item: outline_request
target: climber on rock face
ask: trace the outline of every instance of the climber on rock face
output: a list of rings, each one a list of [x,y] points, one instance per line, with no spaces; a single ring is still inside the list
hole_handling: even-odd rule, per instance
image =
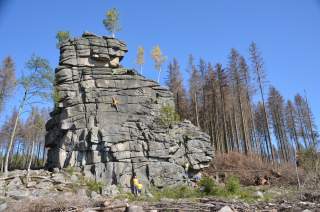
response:
[[[118,100],[114,97],[112,97],[112,104],[110,105],[113,105],[111,106],[115,108],[118,113],[118,105],[117,107],[118,103]]]

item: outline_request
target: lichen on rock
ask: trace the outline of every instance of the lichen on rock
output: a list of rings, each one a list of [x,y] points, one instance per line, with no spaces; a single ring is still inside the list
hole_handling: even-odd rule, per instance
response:
[[[47,123],[46,147],[48,148],[48,154],[46,167],[50,169],[70,166],[81,167],[85,175],[109,185],[120,185],[129,189],[132,174],[136,173],[143,185],[153,185],[159,187],[178,184],[186,182],[186,178],[207,166],[215,154],[208,135],[202,132],[189,121],[185,121],[166,127],[162,126],[158,121],[161,109],[165,105],[174,106],[173,95],[168,89],[138,74],[135,70],[124,68],[119,64],[128,50],[125,43],[113,38],[97,36],[91,33],[84,33],[81,38],[72,39],[61,44],[59,65],[56,69],[56,91],[59,97],[56,107],[51,114],[51,118]],[[190,171],[187,175],[184,167],[186,163],[190,164]]]

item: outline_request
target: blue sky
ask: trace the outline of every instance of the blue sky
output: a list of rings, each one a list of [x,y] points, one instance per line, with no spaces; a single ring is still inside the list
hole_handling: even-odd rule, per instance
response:
[[[320,55],[319,51],[320,47],[320,0],[314,0],[236,0],[197,0],[163,0],[159,1],[141,0],[134,1],[126,0],[111,1],[107,0],[56,0],[52,1],[34,0],[23,1],[15,0],[0,0],[0,60],[9,55],[14,58],[18,72],[23,70],[25,62],[34,53],[48,59],[52,67],[57,67],[59,53],[56,47],[55,33],[60,30],[68,30],[74,37],[79,36],[85,31],[90,31],[100,35],[108,34],[101,22],[106,10],[116,6],[120,12],[122,31],[116,36],[127,42],[129,50],[122,64],[127,67],[135,67],[135,57],[137,48],[140,44],[146,48],[146,63],[144,67],[144,73],[148,78],[156,79],[156,74],[150,56],[152,47],[159,44],[166,56],[170,59],[177,58],[183,70],[185,70],[188,55],[192,53],[197,60],[201,57],[214,64],[219,62],[225,65],[231,48],[235,48],[248,59],[248,47],[251,41],[255,41],[263,54],[268,80],[273,85],[287,98],[292,98],[298,92],[302,93],[306,90],[318,126],[320,126],[320,100],[318,96],[320,89]],[[18,101],[13,101],[6,109],[10,109]],[[17,91],[13,99],[18,100],[20,96]]]

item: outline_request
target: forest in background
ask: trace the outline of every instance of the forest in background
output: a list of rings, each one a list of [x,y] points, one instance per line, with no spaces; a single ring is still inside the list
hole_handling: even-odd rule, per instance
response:
[[[319,136],[312,111],[309,105],[306,94],[297,94],[291,99],[286,100],[277,89],[268,82],[261,52],[253,41],[248,49],[248,61],[235,49],[231,49],[228,64],[224,67],[220,64],[212,64],[201,59],[196,63],[193,56],[189,56],[186,73],[184,75],[176,58],[169,61],[166,76],[166,84],[173,94],[175,102],[175,109],[181,120],[188,119],[194,124],[210,135],[212,144],[218,154],[223,153],[236,152],[246,155],[256,155],[264,161],[274,164],[290,163],[296,161],[297,152],[311,149],[318,150]],[[45,124],[49,117],[50,108],[39,105],[40,102],[53,105],[55,100],[54,83],[54,72],[47,60],[33,55],[26,65],[29,74],[22,74],[17,80],[14,62],[11,57],[5,58],[0,69],[0,112],[3,117],[5,106],[9,101],[13,101],[12,94],[17,91],[24,93],[23,98],[6,118],[0,129],[0,160],[1,170],[40,168],[44,166],[46,157],[45,140]],[[151,55],[158,73],[158,83],[160,80],[162,67],[167,58],[162,54],[159,44],[152,51]],[[140,66],[141,75],[145,58],[143,47],[138,47],[136,63]],[[57,48],[65,40],[70,38],[69,32],[59,31],[57,35]],[[187,79],[182,78],[187,75]]]

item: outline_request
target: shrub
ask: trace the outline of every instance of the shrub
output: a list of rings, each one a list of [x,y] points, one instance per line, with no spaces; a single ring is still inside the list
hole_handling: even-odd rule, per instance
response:
[[[199,186],[202,192],[207,195],[211,194],[212,195],[217,193],[217,187],[213,179],[209,177],[202,177],[199,183]]]
[[[160,189],[155,189],[157,188],[152,189],[152,193],[155,199],[158,200],[162,198],[180,199],[181,198],[193,198],[200,197],[200,192],[198,192],[198,190],[185,186],[181,185],[183,186],[168,187]]]
[[[311,147],[307,149],[298,153],[298,156],[297,160],[302,169],[304,170],[306,175],[305,175],[304,179],[303,186],[305,189],[313,189],[317,190],[320,189],[320,171],[319,173],[320,167],[320,153],[318,152],[317,151],[315,147]]]
[[[69,167],[64,168],[64,171],[70,175],[70,176],[74,174],[76,170],[75,167],[67,166]]]
[[[57,42],[56,47],[59,48],[60,48],[61,44],[66,41],[70,39],[70,33],[67,31],[58,31],[56,35]]]
[[[101,192],[103,186],[103,183],[95,181],[96,180],[87,179],[85,182],[86,185],[90,191],[94,191],[98,193],[102,193]]]
[[[164,105],[160,110],[160,124],[162,124],[164,126],[168,127],[173,124],[175,124],[180,121],[180,117],[179,116],[176,112],[174,107],[169,105]]]
[[[240,190],[240,182],[239,178],[235,177],[236,176],[232,176],[228,178],[226,184],[226,188],[227,192],[229,192],[231,194],[235,194],[239,192]]]

